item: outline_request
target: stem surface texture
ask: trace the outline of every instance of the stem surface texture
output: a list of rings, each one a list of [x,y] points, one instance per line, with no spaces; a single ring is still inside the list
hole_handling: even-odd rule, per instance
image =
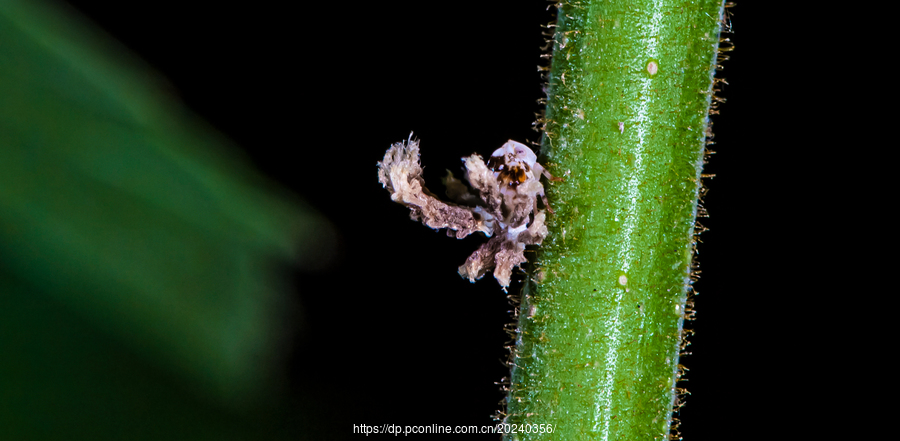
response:
[[[548,218],[550,233],[536,257],[524,289],[519,314],[505,422],[516,425],[504,439],[613,440],[668,439],[673,409],[678,403],[679,354],[690,286],[695,224],[723,6],[722,0],[588,1],[562,3],[552,37],[553,61],[548,77],[548,103],[543,123],[542,162],[563,181],[550,183],[547,194],[554,211]]]

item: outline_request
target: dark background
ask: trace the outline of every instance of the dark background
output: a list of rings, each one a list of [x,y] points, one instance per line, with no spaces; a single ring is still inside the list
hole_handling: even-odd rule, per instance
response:
[[[488,425],[503,396],[494,382],[507,375],[504,325],[511,321],[507,299],[492,277],[470,285],[455,270],[480,243],[479,237],[457,241],[408,220],[408,209],[392,202],[376,180],[376,165],[390,144],[407,138],[411,130],[421,139],[427,181],[436,189],[444,169],[458,170],[460,157],[476,152],[485,156],[508,139],[539,141],[539,134],[531,129],[542,93],[538,69],[543,41],[541,25],[553,20],[546,1],[499,1],[453,4],[416,1],[305,4],[302,8],[264,1],[230,6],[217,2],[155,1],[106,2],[70,0],[73,5],[167,76],[185,103],[244,148],[250,160],[269,177],[294,191],[333,222],[340,234],[339,259],[325,270],[292,272],[300,313],[290,361],[280,429],[304,439],[364,439],[352,433],[352,424]],[[796,377],[791,358],[805,352],[787,326],[791,313],[771,302],[791,291],[792,279],[783,276],[784,267],[803,256],[801,243],[780,235],[795,222],[781,199],[796,183],[781,173],[793,167],[788,126],[797,123],[763,110],[789,100],[784,79],[776,76],[790,50],[774,45],[771,14],[753,1],[732,8],[735,50],[719,74],[731,83],[720,94],[729,100],[713,118],[716,146],[706,173],[715,173],[705,204],[711,216],[700,221],[709,228],[699,248],[702,277],[697,284],[695,335],[684,363],[690,370],[685,385],[692,394],[680,414],[682,435],[689,440],[751,437],[787,416],[776,409],[797,399],[798,386],[780,386],[780,379]],[[770,406],[765,418],[757,417],[762,400]]]

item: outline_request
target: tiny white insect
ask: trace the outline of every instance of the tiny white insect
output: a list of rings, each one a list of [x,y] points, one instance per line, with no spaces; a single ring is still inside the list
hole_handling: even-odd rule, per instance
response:
[[[551,179],[551,175],[537,161],[537,156],[530,148],[523,144],[509,139],[509,141],[493,152],[488,161],[488,165],[494,172],[499,181],[507,187],[513,188],[530,180],[538,179],[542,173]]]
[[[541,197],[544,208],[552,213],[540,177],[544,176],[553,181],[563,180],[553,177],[537,160],[537,155],[526,145],[510,140],[494,151],[486,163],[478,154],[463,158],[466,179],[471,186],[471,190],[449,172],[443,180],[452,203],[442,202],[425,188],[419,158],[418,141],[410,138],[409,142],[395,143],[386,153],[383,161],[379,163],[379,181],[390,191],[392,199],[409,207],[412,211],[412,217],[435,229],[446,228],[454,232],[449,235],[462,238],[475,232],[480,232],[491,238],[468,258],[465,264],[459,267],[459,274],[473,282],[493,268],[495,277],[504,289],[509,285],[513,269],[526,261],[524,253],[527,245],[540,245],[548,233],[545,223],[546,215],[536,200]]]
[[[510,140],[493,152],[487,163],[488,167],[493,171],[505,200],[504,202],[509,206],[515,205],[510,199],[526,195],[534,198],[532,208],[537,212],[536,199],[537,194],[541,196],[545,207],[549,208],[543,186],[540,182],[541,174],[552,180],[560,180],[552,176],[537,160],[536,154],[527,146],[514,140]]]

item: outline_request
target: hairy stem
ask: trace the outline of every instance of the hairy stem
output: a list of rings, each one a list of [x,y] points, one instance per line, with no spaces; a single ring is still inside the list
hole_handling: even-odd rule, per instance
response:
[[[550,185],[548,197],[556,213],[548,218],[549,235],[538,253],[522,297],[505,422],[531,426],[523,433],[508,434],[505,439],[624,440],[669,438],[680,373],[679,358],[687,298],[690,291],[695,222],[723,7],[722,0],[586,0],[561,4],[552,38],[553,60],[548,79],[548,98],[542,147],[543,163],[564,180]],[[552,434],[541,433],[540,424],[552,424]]]

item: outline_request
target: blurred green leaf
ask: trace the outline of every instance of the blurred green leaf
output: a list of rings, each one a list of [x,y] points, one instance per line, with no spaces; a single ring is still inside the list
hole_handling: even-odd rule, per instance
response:
[[[107,403],[120,391],[144,390],[164,403],[173,399],[155,385],[160,380],[116,369],[139,369],[148,362],[164,376],[176,378],[202,400],[240,408],[263,392],[278,350],[283,302],[277,260],[301,263],[322,261],[331,249],[332,229],[327,222],[244,165],[233,146],[166,92],[165,82],[117,43],[68,10],[44,1],[5,1],[0,1],[0,297],[2,304],[0,382],[0,412],[7,419],[27,412],[42,421],[77,408],[89,388],[97,393],[96,407],[120,415],[108,424],[130,421],[125,412],[153,413]],[[16,425],[3,420],[0,433]]]

